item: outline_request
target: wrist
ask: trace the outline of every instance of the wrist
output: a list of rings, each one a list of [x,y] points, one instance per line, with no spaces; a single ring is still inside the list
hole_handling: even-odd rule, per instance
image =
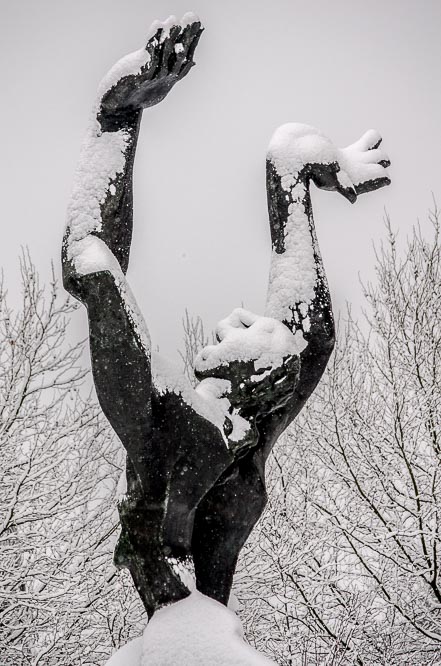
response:
[[[115,111],[111,112],[105,109],[101,104],[96,116],[96,119],[102,132],[114,132],[123,131],[136,138],[140,123],[142,114],[142,109],[127,109],[119,111]]]
[[[274,133],[269,144],[267,158],[273,165],[280,178],[283,189],[288,190],[298,182],[302,181],[307,183],[312,176],[314,171],[321,166],[326,167],[336,163],[337,150],[333,143],[318,130],[308,125],[296,123],[288,123],[279,127]]]

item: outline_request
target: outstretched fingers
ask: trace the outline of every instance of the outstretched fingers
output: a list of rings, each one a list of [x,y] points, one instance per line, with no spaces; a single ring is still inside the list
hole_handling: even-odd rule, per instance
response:
[[[360,154],[358,159],[364,164],[363,173],[363,177],[360,182],[356,184],[356,188],[357,194],[365,193],[389,185],[391,181],[386,170],[391,164],[389,157],[383,150],[378,147],[381,142],[381,136],[374,145],[375,147],[370,148]]]
[[[149,66],[149,72],[150,78],[165,77],[171,75],[179,79],[186,75],[193,65],[193,55],[203,29],[199,19],[194,13],[186,13],[179,22],[173,14],[163,22],[155,21],[150,28],[146,48],[151,55],[151,60]]]
[[[385,167],[390,166],[390,161],[381,158],[370,163],[364,163],[361,171],[359,182],[355,183],[355,188],[357,195],[373,191],[385,186],[390,185],[391,181]],[[373,149],[374,150],[368,152],[373,152],[377,149]]]
[[[363,134],[356,142],[349,147],[363,152],[375,149],[379,147],[382,141],[382,138],[378,131],[373,129],[370,129]]]
[[[160,58],[160,62],[158,66],[158,76],[166,76],[174,71],[173,69],[176,58],[175,47],[178,40],[181,34],[181,27],[178,25],[174,25],[170,29],[167,35],[163,40],[162,45]]]
[[[170,54],[173,49],[173,41],[181,31],[177,20],[175,16],[171,15],[163,22],[157,20],[153,22],[148,33],[147,43],[145,49],[150,53],[151,59],[148,65],[149,78],[154,78],[159,75],[168,73],[167,65]]]
[[[193,54],[202,31],[201,23],[195,14],[186,14],[180,22],[174,15],[162,22],[156,20],[150,27],[145,48],[134,52],[120,59],[109,72],[100,85],[99,94],[101,99],[100,112],[100,120],[102,127],[117,128],[125,121],[125,113],[141,110],[155,105],[163,100],[174,86],[189,70],[193,64]]]
[[[175,48],[176,54],[175,72],[179,79],[184,77],[189,71],[194,64],[193,57],[196,48],[203,30],[200,21],[197,20],[184,27],[181,38]]]
[[[355,188],[357,195],[358,195],[370,192],[391,184],[391,179],[387,176],[379,176],[366,181],[365,181],[356,185]]]
[[[367,164],[377,164],[385,168],[390,166],[390,161],[388,155],[382,150],[378,148],[372,148],[360,154],[360,161],[361,161]]]
[[[390,166],[390,160],[388,156],[380,147],[382,140],[381,135],[375,130],[368,130],[359,140],[340,151],[340,165],[351,181],[357,195],[377,189],[390,184],[390,179],[388,174],[386,168]]]

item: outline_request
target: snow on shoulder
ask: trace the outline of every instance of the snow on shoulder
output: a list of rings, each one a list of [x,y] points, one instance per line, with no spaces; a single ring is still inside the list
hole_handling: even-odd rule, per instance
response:
[[[243,638],[242,625],[234,613],[219,603],[197,592],[193,592],[190,596],[183,600],[157,611],[145,630],[143,639],[137,639],[121,649],[107,662],[107,666],[183,666],[270,666],[275,664],[246,643]]]
[[[231,422],[234,430],[230,433],[229,440],[240,441],[250,428],[247,421],[231,410],[231,404],[226,395],[230,388],[230,382],[222,379],[214,378],[204,379],[194,390],[187,378],[182,372],[181,368],[168,359],[153,351],[152,356],[152,376],[155,389],[161,394],[172,392],[180,396],[183,401],[197,413],[217,427],[227,445],[228,441],[224,431],[224,425],[227,417]]]

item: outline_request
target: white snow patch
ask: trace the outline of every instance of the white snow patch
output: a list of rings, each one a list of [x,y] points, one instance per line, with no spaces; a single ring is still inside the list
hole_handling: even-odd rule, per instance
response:
[[[287,191],[294,186],[298,172],[308,163],[315,163],[328,164],[336,161],[336,150],[334,145],[323,133],[311,126],[298,123],[288,123],[279,127],[272,136],[268,149],[268,157],[272,162],[282,181],[282,187]]]
[[[195,591],[189,597],[156,612],[144,631],[142,650],[138,639],[129,645],[134,646],[131,652],[127,651],[127,646],[118,651],[108,662],[107,666],[268,666],[276,664],[244,642],[242,625],[236,615],[221,604]]]
[[[197,394],[209,402],[217,401],[217,405],[222,411],[224,422],[227,417],[230,421],[233,428],[227,439],[237,442],[242,440],[250,428],[249,422],[239,415],[238,410],[234,409],[231,413],[231,405],[229,400],[225,396],[231,389],[231,383],[226,380],[215,378],[206,378],[198,384],[195,390]]]
[[[157,19],[152,22],[146,35],[146,40],[147,42],[152,38],[154,37],[158,30],[162,29],[163,23]]]
[[[179,25],[182,29],[193,23],[200,22],[200,20],[196,14],[192,12],[186,12],[179,22],[173,14],[162,22],[158,20],[153,21],[147,33],[147,41],[149,41],[160,29],[164,31],[161,37],[161,43],[165,38],[165,36],[169,34],[170,30],[174,25]]]
[[[85,237],[78,240],[69,239],[67,254],[69,260],[73,262],[74,266],[79,275],[85,275],[102,271],[108,271],[116,277],[122,273],[119,263],[105,242],[96,236],[92,235],[86,235]]]
[[[229,400],[223,397],[230,384],[224,380],[211,380],[200,384],[195,391],[189,381],[180,368],[176,366],[173,362],[154,351],[152,357],[152,379],[157,390],[162,394],[166,392],[172,392],[181,396],[182,400],[196,412],[217,427],[222,434],[225,420],[225,415],[230,405]]]
[[[180,25],[184,28],[191,24],[199,22],[200,24],[200,20],[197,14],[193,12],[186,12],[183,16],[180,22]]]
[[[317,272],[318,268],[314,255],[314,244],[309,222],[304,203],[305,189],[303,184],[298,183],[291,190],[292,202],[288,208],[288,216],[285,228],[285,250],[282,254],[273,249],[270,269],[268,298],[265,314],[270,317],[289,321],[292,317],[290,306],[297,305],[302,315],[306,316],[315,297],[315,289],[317,282]]]
[[[141,661],[143,645],[143,637],[140,637],[133,640],[119,649],[111,657],[106,663],[106,666],[142,666]]]
[[[111,185],[123,171],[126,163],[125,153],[129,142],[129,133],[122,130],[114,132],[107,132],[101,133],[98,122],[95,118],[84,140],[76,173],[74,177],[73,189],[67,212],[67,226],[70,243],[83,239],[92,232],[101,230],[102,226],[100,204],[103,203]]]
[[[226,318],[220,321],[215,332],[221,341],[216,345],[209,345],[203,348],[195,360],[195,368],[202,372],[237,361],[254,361],[254,369],[280,367],[288,356],[299,355],[306,345],[300,332],[294,334],[280,321],[274,318],[260,316],[241,308],[237,308]],[[254,376],[262,378],[262,374]]]
[[[249,423],[234,410],[232,414],[230,413],[231,403],[226,396],[231,389],[231,385],[229,381],[217,378],[207,378],[200,382],[194,390],[189,381],[180,368],[166,358],[153,351],[152,356],[152,378],[156,388],[160,393],[173,392],[181,396],[182,400],[201,416],[217,427],[225,442],[228,446],[228,440],[240,441],[250,428]],[[227,438],[224,432],[224,425],[227,418],[232,422],[233,430]]]
[[[272,368],[269,368],[262,373],[254,375],[251,377],[251,381],[255,382],[259,382],[266,377],[271,374],[272,370]]]
[[[302,317],[306,317],[308,313],[309,309],[306,303],[300,303],[299,308],[300,314],[301,312]]]
[[[228,416],[232,424],[233,428],[231,433],[229,434],[228,439],[234,442],[239,442],[243,440],[246,436],[250,428],[249,422],[240,415],[238,410],[234,409]]]
[[[355,191],[353,186],[354,184],[351,179],[348,175],[346,171],[344,171],[340,170],[337,174],[337,179],[341,186],[345,189],[352,189]]]
[[[162,24],[162,32],[160,37],[160,41],[161,43],[165,41],[165,39],[169,36],[170,32],[170,31],[174,26],[179,25],[179,23],[175,15],[170,15]]]
[[[68,248],[68,257],[74,264],[79,276],[104,271],[108,271],[112,276],[123,301],[128,315],[132,322],[136,334],[146,353],[150,353],[151,344],[148,330],[145,321],[116,258],[103,241],[96,236],[90,235],[82,239],[69,243]]]
[[[121,270],[119,275],[115,276],[115,282],[124,303],[126,311],[132,322],[136,333],[143,347],[147,354],[150,354],[151,346],[150,336],[143,316],[138,306],[134,296]]]
[[[105,93],[118,83],[119,80],[127,76],[140,74],[143,68],[147,66],[151,59],[150,53],[144,48],[143,48],[126,55],[118,61],[113,66],[103,78],[98,86],[97,103],[94,113],[98,110],[101,100]],[[152,30],[154,23],[150,29]],[[155,35],[155,31],[151,36]]]
[[[379,148],[372,149],[372,147],[378,144],[381,140],[380,134],[375,130],[368,130],[359,140],[345,148],[338,151],[338,161],[343,172],[339,172],[338,177],[341,184],[346,187],[348,186],[342,180],[346,177],[354,186],[370,180],[387,177],[388,173],[385,168],[377,163],[381,161],[388,162],[388,156],[384,151]]]
[[[196,579],[193,561],[189,558],[184,562],[175,558],[165,557],[168,563],[184,585],[192,592],[196,590]]]

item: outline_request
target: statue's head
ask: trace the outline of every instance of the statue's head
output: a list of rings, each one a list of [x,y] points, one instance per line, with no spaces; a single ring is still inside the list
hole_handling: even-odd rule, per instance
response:
[[[195,359],[195,373],[198,379],[216,378],[229,381],[229,388],[226,394],[233,406],[242,412],[259,413],[270,411],[286,401],[291,393],[299,372],[299,355],[306,344],[300,331],[293,335],[289,328],[276,319],[256,315],[239,307],[217,325],[216,332],[217,344],[205,346]]]

